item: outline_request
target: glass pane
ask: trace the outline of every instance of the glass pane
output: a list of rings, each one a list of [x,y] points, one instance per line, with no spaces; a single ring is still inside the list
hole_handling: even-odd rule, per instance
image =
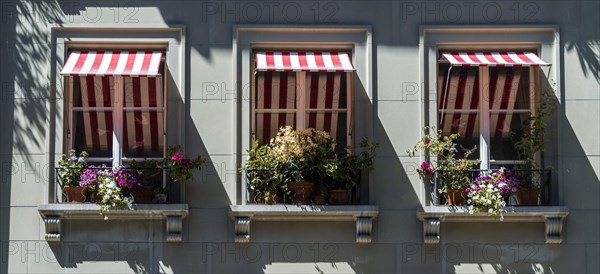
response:
[[[491,159],[496,160],[519,160],[519,156],[517,151],[515,148],[515,144],[522,138],[524,130],[524,124],[530,115],[527,113],[503,113],[499,114],[490,114],[490,132],[491,144],[490,142]]]
[[[89,153],[89,157],[112,157],[113,133],[113,126],[112,111],[74,111],[73,118],[73,147],[77,152],[86,151]]]
[[[307,109],[343,109],[347,108],[347,98],[348,94],[347,81],[347,73],[333,72],[314,72],[310,73],[306,73],[305,92],[305,101]]]
[[[438,109],[453,110],[475,110],[479,108],[479,69],[476,67],[453,67],[448,75],[450,66],[447,64],[439,64],[438,71],[438,94],[437,98],[438,102]]]
[[[124,77],[124,107],[163,107],[163,92],[162,90],[163,86],[162,77]]]
[[[479,158],[480,127],[479,120],[479,113],[444,113],[442,116],[441,112],[438,117],[439,121],[441,121],[439,128],[444,136],[445,136],[457,133],[459,136],[456,142],[458,151],[456,155],[459,157],[463,157],[465,152],[476,147],[476,148],[472,153],[470,158],[474,159]]]
[[[295,129],[296,119],[296,113],[257,113],[255,116],[255,128],[254,132],[256,138],[260,144],[265,144],[269,142],[271,138],[275,137],[280,127],[291,126]]]
[[[338,145],[338,149],[342,149],[347,146],[348,142],[348,137],[347,112],[316,111],[307,112],[306,119],[306,124],[308,128],[313,128],[324,131],[328,132],[335,140]]]
[[[114,77],[104,77],[84,76],[82,77],[72,77],[73,81],[73,107],[112,107],[114,96]]]
[[[495,110],[530,109],[530,91],[529,68],[525,67],[490,67],[489,71],[490,77],[489,89],[490,95],[489,105],[490,109]]]
[[[164,124],[162,111],[137,111],[124,111],[123,115],[123,157],[130,158],[158,158],[163,157],[164,137],[164,133],[163,126]]]
[[[296,72],[257,72],[256,84],[255,105],[255,109],[296,109]]]

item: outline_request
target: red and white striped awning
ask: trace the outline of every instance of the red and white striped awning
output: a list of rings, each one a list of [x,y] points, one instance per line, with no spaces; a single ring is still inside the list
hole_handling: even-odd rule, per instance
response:
[[[346,72],[355,70],[347,52],[256,52],[256,71],[300,71],[323,72]]]
[[[161,51],[136,51],[73,51],[70,54],[61,72],[62,75],[77,76],[125,76],[136,77],[141,76],[150,77],[154,77],[158,75],[160,62],[162,55]]]
[[[443,53],[441,59],[449,62],[454,66],[549,66],[550,64],[545,62],[536,54],[532,52],[452,52],[448,53]]]

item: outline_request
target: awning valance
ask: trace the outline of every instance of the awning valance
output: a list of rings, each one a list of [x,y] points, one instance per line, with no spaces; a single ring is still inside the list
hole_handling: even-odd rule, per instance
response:
[[[543,61],[536,53],[530,52],[452,52],[448,53],[443,53],[441,59],[449,62],[454,66],[549,66],[550,64]]]
[[[157,76],[159,72],[159,67],[162,55],[161,51],[74,51],[70,53],[61,73],[62,75],[79,76],[125,76],[136,77],[140,76],[153,77]]]
[[[300,71],[323,72],[339,72],[354,71],[354,68],[349,57],[348,53],[344,52],[256,52],[256,71]]]

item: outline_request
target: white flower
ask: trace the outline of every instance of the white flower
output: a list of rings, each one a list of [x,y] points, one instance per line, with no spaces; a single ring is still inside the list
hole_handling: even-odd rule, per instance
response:
[[[488,208],[488,214],[491,214],[493,211],[494,210],[490,208],[489,210]]]

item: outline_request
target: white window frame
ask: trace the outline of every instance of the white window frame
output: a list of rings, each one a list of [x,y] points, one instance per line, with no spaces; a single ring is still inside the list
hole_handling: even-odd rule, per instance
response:
[[[294,125],[296,129],[303,129],[308,128],[306,122],[306,118],[309,112],[317,112],[321,111],[342,113],[346,113],[347,134],[347,142],[346,146],[352,147],[353,141],[352,137],[354,130],[353,126],[354,116],[353,107],[354,99],[353,72],[341,72],[346,74],[346,108],[317,109],[309,108],[306,103],[306,74],[312,72],[302,71],[295,71],[295,82],[296,108],[292,109],[259,109],[255,107],[256,93],[256,77],[252,77],[251,92],[251,114],[250,143],[256,141],[256,114],[261,113],[296,113],[296,124]],[[348,52],[352,56],[346,47],[341,48],[319,48],[303,49],[300,51],[319,51],[342,52]],[[250,64],[255,64],[255,52],[264,50],[275,51],[290,50],[281,47],[273,48],[254,50],[252,55]],[[255,66],[251,66],[251,75],[255,76],[257,72]]]
[[[161,61],[163,67],[163,74],[158,76],[162,77],[162,97],[162,107],[126,107],[123,105],[124,99],[124,77],[120,76],[102,76],[105,77],[114,77],[114,99],[112,103],[112,107],[74,107],[74,84],[73,77],[79,76],[64,76],[65,82],[69,82],[65,87],[65,93],[68,99],[67,106],[68,110],[67,115],[68,131],[66,132],[67,136],[67,145],[68,151],[73,150],[74,138],[74,130],[73,117],[76,111],[112,111],[113,127],[113,136],[112,157],[88,157],[88,162],[111,162],[113,167],[122,166],[125,162],[148,160],[162,160],[166,157],[167,139],[168,87],[165,75],[167,75],[167,63],[164,56]],[[162,112],[163,118],[162,132],[163,136],[163,142],[162,157],[145,158],[135,157],[123,157],[123,148],[121,144],[123,143],[123,112],[130,110],[144,111],[145,110]]]
[[[490,116],[494,114],[507,113],[513,114],[528,113],[535,116],[536,106],[536,102],[539,102],[539,88],[541,85],[539,82],[539,69],[533,66],[528,67],[529,78],[529,109],[499,110],[491,110],[489,106],[489,99],[485,101],[485,98],[490,98],[489,89],[489,78],[490,66],[478,66],[479,88],[479,105],[477,110],[466,109],[456,110],[444,110],[436,108],[438,112],[444,115],[456,113],[466,114],[475,113],[479,114],[479,127],[480,133],[479,140],[479,154],[480,164],[479,169],[484,170],[488,170],[492,164],[501,165],[520,165],[525,164],[525,160],[495,160],[491,159],[491,139]],[[539,151],[535,157],[538,161],[541,159]],[[438,66],[437,70],[439,71],[439,65],[444,61],[438,61]],[[439,119],[436,124],[440,125]],[[455,49],[451,51],[461,51]],[[436,92],[445,92],[443,90]]]

